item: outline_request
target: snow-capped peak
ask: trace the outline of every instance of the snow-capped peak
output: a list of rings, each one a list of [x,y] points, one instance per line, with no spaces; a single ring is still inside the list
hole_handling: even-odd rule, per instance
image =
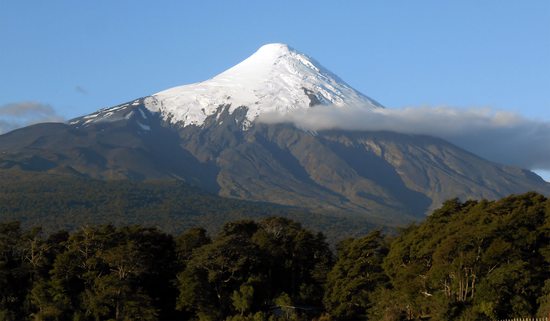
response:
[[[209,80],[197,83],[172,88],[158,93],[145,99],[145,106],[152,111],[159,112],[169,121],[184,125],[202,125],[207,117],[216,113],[220,106],[229,106],[230,113],[242,106],[247,108],[245,128],[261,114],[267,112],[277,112],[283,114],[299,109],[320,105],[332,105],[338,107],[352,106],[381,107],[378,103],[352,88],[311,58],[297,51],[285,44],[274,43],[262,46],[252,55],[240,63]]]

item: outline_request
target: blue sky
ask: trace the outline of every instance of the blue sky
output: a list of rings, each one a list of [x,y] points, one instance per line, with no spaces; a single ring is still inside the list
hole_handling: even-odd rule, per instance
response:
[[[62,117],[69,118],[160,91],[173,86],[207,79],[244,59],[266,42],[284,42],[313,57],[354,87],[390,108],[413,106],[450,106],[458,108],[485,107],[516,112],[528,118],[550,121],[550,0],[515,1],[501,0],[495,1],[236,1],[120,1],[104,0],[86,1],[0,0],[0,106],[29,101],[50,105]]]

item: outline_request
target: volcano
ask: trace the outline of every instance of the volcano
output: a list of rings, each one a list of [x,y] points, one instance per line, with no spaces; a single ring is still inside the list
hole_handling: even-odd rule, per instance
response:
[[[550,185],[530,171],[488,161],[439,138],[390,132],[337,130],[307,131],[286,123],[271,124],[257,122],[258,117],[267,113],[287,114],[310,108],[360,108],[372,109],[384,108],[381,104],[354,89],[313,59],[284,44],[268,44],[237,65],[206,81],[172,88],[62,123],[45,123],[22,128],[0,136],[0,169],[4,171],[44,172],[109,180],[129,179],[138,181],[166,179],[183,181],[220,196],[300,207],[316,212],[337,215],[359,215],[387,225],[421,218],[447,199],[498,198],[512,194],[535,190],[549,196]]]

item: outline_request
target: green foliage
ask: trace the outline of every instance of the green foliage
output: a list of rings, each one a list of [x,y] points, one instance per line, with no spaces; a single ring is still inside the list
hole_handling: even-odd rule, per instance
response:
[[[544,286],[543,286],[541,295],[538,300],[539,307],[538,314],[541,317],[550,315],[550,279],[547,279],[545,282]]]
[[[23,312],[25,304],[25,298],[31,279],[29,274],[30,268],[26,263],[25,259],[23,243],[23,232],[20,227],[20,223],[12,222],[10,223],[0,224],[0,319],[9,320],[18,320]]]
[[[339,241],[343,235],[358,235],[370,231],[374,226],[368,217],[343,215],[347,213],[314,213],[302,208],[290,207],[261,202],[254,202],[220,197],[192,186],[184,182],[173,180],[136,181],[120,180],[105,181],[75,176],[34,172],[0,171],[0,222],[19,221],[24,228],[40,225],[46,233],[53,233],[60,229],[75,231],[85,225],[98,225],[111,224],[117,226],[137,224],[143,226],[156,227],[168,233],[179,234],[193,228],[201,227],[211,233],[218,232],[225,223],[246,219],[260,220],[272,216],[284,217],[301,222],[306,227],[323,232],[332,243]]]
[[[388,252],[388,247],[380,232],[373,232],[367,236],[359,239],[351,240],[347,240],[341,243],[338,250],[338,260],[328,275],[328,280],[324,299],[325,307],[330,315],[339,320],[353,320],[365,318],[372,301],[377,299],[370,296],[380,287],[385,287],[388,280],[382,267],[382,263]]]
[[[69,176],[51,175],[37,173],[29,176],[23,174],[13,177],[3,172],[0,175],[0,222],[20,221],[23,226],[30,227],[39,224],[48,232],[54,232],[61,228],[71,231],[79,230],[80,226],[110,224],[118,226],[136,224],[161,228],[165,232],[179,234],[191,228],[201,226],[210,231],[219,230],[225,222],[234,221],[244,218],[260,218],[274,215],[308,217],[307,212],[293,208],[258,202],[253,202],[224,198],[208,193],[180,181],[150,181],[144,182],[124,181],[103,181]]]
[[[192,228],[179,235],[176,239],[176,255],[182,269],[186,266],[194,250],[202,246],[210,243],[211,241],[207,234],[206,230],[202,228]]]
[[[18,222],[0,223],[0,320],[88,321],[105,320],[169,320],[174,319],[252,321],[279,320],[373,320],[390,321],[413,320],[493,320],[520,317],[545,316],[550,310],[550,201],[534,192],[493,201],[448,201],[421,224],[409,226],[390,238],[378,232],[340,242],[335,261],[323,234],[304,229],[299,223],[282,217],[273,217],[257,221],[242,218],[223,225],[217,234],[209,238],[206,229],[194,227],[174,237],[153,227],[101,225],[80,227],[72,232],[61,231],[47,235],[39,228],[24,229]]]
[[[31,292],[31,300],[36,308],[35,319],[43,320],[56,319],[61,320],[79,318],[85,320],[157,320],[160,310],[166,307],[161,300],[163,292],[174,294],[176,289],[171,289],[171,281],[175,274],[174,266],[175,260],[173,238],[155,229],[134,226],[118,228],[111,226],[101,226],[99,227],[84,227],[71,235],[64,243],[65,250],[57,255],[49,273],[49,279],[36,282]]]
[[[549,217],[548,200],[534,192],[492,202],[484,201],[469,201],[464,203],[454,200],[446,203],[422,224],[405,230],[393,243],[384,264],[385,271],[390,278],[394,293],[398,293],[403,303],[400,311],[407,319],[426,318],[452,320],[502,319],[517,317],[536,316],[543,283],[550,278],[549,257],[546,253],[550,240],[547,228]],[[394,302],[378,302],[377,310],[392,310]]]
[[[238,313],[241,317],[264,311],[269,311],[273,304],[278,305],[276,301],[283,293],[296,304],[312,304],[320,308],[324,281],[332,260],[330,251],[322,235],[314,234],[302,228],[298,223],[282,218],[269,218],[258,223],[250,221],[239,221],[226,224],[218,236],[209,243],[194,250],[184,271],[178,275],[180,291],[178,307],[196,317],[225,318]]]
[[[250,310],[252,306],[254,295],[254,287],[249,284],[244,284],[240,286],[239,291],[235,290],[233,293],[232,297],[231,297],[234,308],[242,315]]]

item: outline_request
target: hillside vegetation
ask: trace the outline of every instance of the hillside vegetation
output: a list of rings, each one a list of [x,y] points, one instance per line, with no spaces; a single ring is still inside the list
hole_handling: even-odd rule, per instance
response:
[[[167,233],[178,234],[192,227],[202,227],[214,234],[227,222],[243,219],[260,219],[272,216],[287,217],[300,222],[310,229],[324,232],[332,244],[348,235],[361,235],[377,227],[367,218],[357,215],[344,215],[340,212],[321,214],[313,213],[306,209],[279,205],[263,202],[256,202],[225,198],[209,193],[180,181],[172,180],[161,180],[141,182],[125,180],[97,180],[69,175],[57,175],[41,173],[15,172],[0,171],[0,222],[19,221],[24,227],[41,226],[45,233],[50,233],[61,229],[72,231],[84,225],[112,224],[117,226],[137,224],[148,227],[155,227]]]

